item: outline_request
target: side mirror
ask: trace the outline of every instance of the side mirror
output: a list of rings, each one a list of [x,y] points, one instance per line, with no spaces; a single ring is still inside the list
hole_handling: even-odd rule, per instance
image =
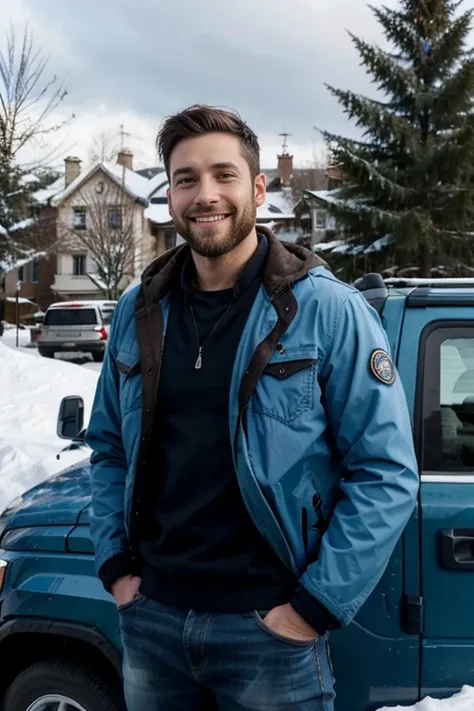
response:
[[[81,396],[67,396],[61,401],[57,423],[57,436],[62,439],[71,440],[75,438],[83,428],[84,422],[84,402]]]

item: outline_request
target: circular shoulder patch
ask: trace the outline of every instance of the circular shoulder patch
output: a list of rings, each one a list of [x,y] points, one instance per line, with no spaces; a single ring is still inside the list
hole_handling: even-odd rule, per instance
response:
[[[386,351],[379,349],[373,352],[370,359],[370,369],[372,373],[378,380],[386,385],[393,385],[396,379],[396,371],[392,359]]]

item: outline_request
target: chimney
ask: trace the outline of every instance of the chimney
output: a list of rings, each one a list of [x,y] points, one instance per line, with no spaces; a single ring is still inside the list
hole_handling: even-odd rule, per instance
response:
[[[289,187],[291,184],[291,180],[293,173],[293,155],[283,154],[278,156],[278,172],[280,179],[282,187]]]
[[[283,141],[282,153],[278,157],[278,173],[282,187],[288,187],[291,185],[291,181],[293,174],[293,155],[290,155],[288,151],[287,138],[292,134],[282,133]]]
[[[133,171],[133,157],[134,159],[133,153],[127,149],[123,149],[118,152],[117,159],[117,164],[130,170]]]
[[[64,159],[65,167],[65,187],[67,187],[77,178],[78,178],[81,172],[81,160],[78,158],[69,156]]]

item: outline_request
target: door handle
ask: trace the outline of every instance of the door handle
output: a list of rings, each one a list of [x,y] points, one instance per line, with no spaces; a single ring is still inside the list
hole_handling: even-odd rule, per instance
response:
[[[440,531],[441,551],[441,558],[443,566],[449,570],[474,571],[474,529],[445,529]]]

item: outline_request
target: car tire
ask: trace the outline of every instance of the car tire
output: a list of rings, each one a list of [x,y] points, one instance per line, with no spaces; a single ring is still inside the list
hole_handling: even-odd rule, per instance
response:
[[[126,711],[122,695],[119,688],[115,688],[112,682],[99,678],[96,674],[72,661],[52,658],[35,663],[20,673],[12,683],[5,694],[1,708],[2,711],[25,711],[25,709],[35,708],[34,704],[38,701],[38,709],[41,708],[41,700],[45,697],[59,697],[46,707],[56,711],[56,705],[60,709],[60,702],[69,702],[71,709],[82,708],[86,711]]]
[[[41,356],[47,358],[54,358],[55,354],[55,351],[51,349],[38,347],[38,351]]]
[[[97,363],[101,363],[104,361],[105,351],[93,351],[92,354],[93,361]]]

